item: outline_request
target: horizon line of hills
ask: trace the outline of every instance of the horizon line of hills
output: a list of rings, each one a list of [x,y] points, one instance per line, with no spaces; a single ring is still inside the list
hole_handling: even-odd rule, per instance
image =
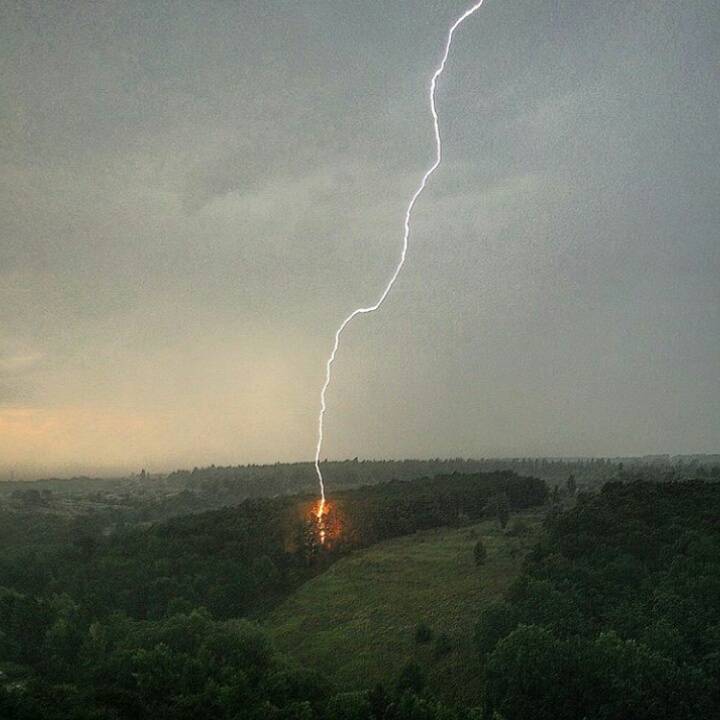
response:
[[[250,499],[296,496],[318,497],[318,486],[313,463],[298,463],[196,468],[192,470],[179,470],[166,475],[139,474],[120,478],[74,478],[0,482],[0,510],[13,513],[40,512],[60,516],[91,516],[100,523],[111,516],[124,522],[153,522],[184,514],[191,514],[236,505]],[[323,462],[323,473],[328,499],[345,490],[419,478],[510,471],[519,476],[544,481],[550,488],[564,487],[570,477],[579,491],[593,491],[612,481],[652,480],[666,482],[700,479],[716,482],[720,481],[720,455],[707,455],[701,460],[696,456],[655,456],[651,458],[595,459],[566,460],[543,458],[493,459],[469,460],[465,459],[382,461],[356,459]]]
[[[319,462],[331,473],[334,466],[367,465],[394,466],[401,469],[427,465],[440,468],[444,471],[447,466],[461,466],[460,470],[468,472],[470,467],[501,469],[510,469],[523,466],[531,471],[539,467],[541,471],[559,466],[586,466],[595,464],[626,465],[631,467],[647,465],[675,465],[706,466],[720,465],[720,453],[696,453],[680,454],[659,453],[655,454],[619,456],[503,456],[474,458],[468,457],[383,459],[371,458],[361,459],[357,456],[351,459],[335,460],[324,459]],[[93,481],[101,483],[143,479],[169,479],[192,475],[214,476],[274,471],[279,469],[308,470],[315,479],[314,461],[304,461],[223,465],[194,466],[192,470],[180,468],[171,471],[151,473],[143,469],[139,472],[109,475],[82,474],[70,475],[50,475],[32,478],[15,478],[12,472],[0,478],[0,484],[23,484],[53,482]]]

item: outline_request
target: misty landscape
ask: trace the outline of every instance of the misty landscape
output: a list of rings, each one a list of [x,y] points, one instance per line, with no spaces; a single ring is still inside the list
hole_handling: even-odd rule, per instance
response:
[[[205,2],[0,0],[0,720],[707,720],[720,715],[720,8],[715,0],[596,2],[589,0],[209,0]]]

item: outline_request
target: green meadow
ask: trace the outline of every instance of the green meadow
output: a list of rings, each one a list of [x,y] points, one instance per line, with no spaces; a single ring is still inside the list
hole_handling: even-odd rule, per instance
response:
[[[328,676],[341,691],[368,688],[378,682],[391,687],[406,663],[414,659],[428,670],[427,685],[442,699],[472,703],[477,701],[481,669],[472,638],[478,611],[484,604],[500,597],[520,571],[524,556],[533,543],[540,525],[540,515],[525,513],[510,520],[511,530],[520,519],[525,531],[514,535],[502,531],[494,520],[460,528],[440,528],[386,541],[341,559],[321,575],[306,583],[268,616],[264,622],[277,647],[307,667],[315,668]],[[478,539],[487,547],[487,558],[480,567],[475,564],[473,549]],[[423,622],[433,631],[431,639],[418,643],[416,629]]]

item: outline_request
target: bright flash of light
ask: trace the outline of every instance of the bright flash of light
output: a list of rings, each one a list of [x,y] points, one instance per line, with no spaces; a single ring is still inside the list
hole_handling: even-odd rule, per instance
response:
[[[320,543],[324,544],[328,534],[327,521],[327,517],[330,510],[330,504],[326,502],[325,498],[321,497],[314,512],[317,522],[317,527]]]
[[[435,161],[424,174],[420,183],[410,200],[405,214],[402,250],[398,264],[378,300],[372,305],[355,309],[345,318],[335,332],[333,348],[326,363],[325,380],[320,393],[320,410],[318,418],[318,434],[314,464],[319,483],[320,498],[316,513],[318,522],[322,524],[326,501],[324,480],[320,466],[320,457],[323,441],[323,425],[326,408],[326,393],[331,380],[331,371],[338,349],[341,335],[350,322],[359,315],[370,313],[379,309],[388,295],[405,263],[407,253],[412,212],[419,197],[425,188],[430,177],[441,163],[442,147],[435,98],[437,82],[445,67],[455,32],[462,22],[477,11],[483,4],[484,0],[480,0],[464,12],[450,27],[441,61],[431,77],[429,95],[435,137],[436,153]],[[324,540],[324,533],[321,529],[321,540]]]

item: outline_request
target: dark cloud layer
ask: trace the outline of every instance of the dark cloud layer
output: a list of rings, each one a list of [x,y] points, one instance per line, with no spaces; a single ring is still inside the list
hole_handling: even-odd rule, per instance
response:
[[[426,87],[449,23],[465,6],[460,2],[328,2],[163,3],[5,2],[0,7],[0,133],[0,466],[38,471],[280,460],[311,457],[323,364],[337,323],[353,306],[375,298],[398,256],[404,207],[433,151]],[[330,456],[598,454],[713,451],[720,435],[719,326],[720,11],[716,2],[491,2],[461,28],[438,93],[446,159],[417,207],[407,267],[381,313],[360,319],[346,335],[330,392],[326,450]]]

